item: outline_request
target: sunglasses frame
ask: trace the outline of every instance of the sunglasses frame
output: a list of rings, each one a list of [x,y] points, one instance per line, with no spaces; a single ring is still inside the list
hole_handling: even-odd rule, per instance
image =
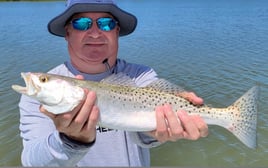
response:
[[[84,31],[86,31],[92,28],[94,22],[96,23],[98,28],[102,31],[107,32],[112,31],[118,24],[118,20],[117,22],[114,18],[108,17],[101,17],[95,20],[92,19],[88,17],[79,17],[81,18],[76,18],[72,19],[70,23],[71,23],[73,28],[77,30]],[[108,23],[106,25],[102,25],[106,22]],[[109,25],[112,24],[112,26]],[[80,25],[83,24],[85,25]]]

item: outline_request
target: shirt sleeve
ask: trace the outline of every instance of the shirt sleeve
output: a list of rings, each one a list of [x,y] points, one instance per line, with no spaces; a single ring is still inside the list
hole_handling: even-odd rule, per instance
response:
[[[36,101],[26,96],[22,96],[19,104],[20,110],[20,126],[21,136],[23,140],[22,162],[23,166],[75,166],[80,159],[88,152],[89,148],[83,148],[75,149],[63,142],[60,137],[58,132],[55,127],[51,119],[50,119],[39,111],[40,104]]]

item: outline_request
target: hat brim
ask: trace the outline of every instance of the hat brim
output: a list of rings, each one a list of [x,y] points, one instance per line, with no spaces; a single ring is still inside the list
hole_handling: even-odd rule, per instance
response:
[[[71,16],[77,13],[88,12],[106,12],[112,14],[119,23],[120,29],[119,36],[123,36],[127,35],[131,33],[135,30],[137,23],[137,18],[133,15],[125,11],[124,11],[115,5],[111,4],[97,4],[82,3],[78,4],[75,4],[66,9],[64,12],[53,19],[48,23],[48,31],[52,34],[58,36],[63,37],[66,35],[65,28],[64,28],[67,21]]]

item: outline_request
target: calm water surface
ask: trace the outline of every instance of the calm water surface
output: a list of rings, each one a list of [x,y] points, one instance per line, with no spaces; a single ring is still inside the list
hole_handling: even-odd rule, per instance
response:
[[[137,30],[131,35],[120,39],[120,46],[119,57],[137,63],[145,64],[154,68],[161,76],[190,90],[194,91],[204,99],[206,104],[216,107],[224,107],[229,105],[255,84],[260,86],[258,121],[258,148],[254,150],[248,149],[226,130],[218,127],[210,127],[210,137],[193,142],[184,140],[174,143],[167,143],[151,150],[152,166],[205,166],[216,167],[223,166],[227,167],[242,166],[259,167],[268,165],[268,77],[268,1],[264,0],[231,1],[193,0],[170,1],[152,0],[141,1],[127,0],[119,0],[119,5],[135,14],[139,20]],[[46,71],[68,59],[64,38],[54,37],[48,33],[46,27],[49,20],[65,8],[64,2],[1,2],[0,7],[0,59],[0,143],[0,166],[20,166],[20,155],[22,148],[21,140],[19,134],[19,114],[17,105],[20,96],[10,89],[10,84],[24,84],[19,73],[23,71]]]

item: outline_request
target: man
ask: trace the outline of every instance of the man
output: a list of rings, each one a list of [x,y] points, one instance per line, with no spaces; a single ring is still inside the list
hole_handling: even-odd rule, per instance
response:
[[[84,102],[77,106],[73,111],[58,115],[54,115],[45,109],[37,102],[23,95],[20,104],[21,121],[20,128],[23,141],[22,164],[25,166],[150,166],[150,161],[149,148],[156,146],[167,141],[175,141],[181,138],[195,140],[208,134],[208,130],[207,126],[201,118],[197,116],[189,116],[185,111],[181,111],[174,113],[169,105],[156,107],[156,112],[157,130],[150,132],[129,132],[97,127],[98,118],[101,111],[99,111],[96,100],[96,94],[92,91],[85,89],[87,96]],[[48,25],[49,32],[58,36],[64,37],[68,44],[68,48],[70,60],[56,67],[49,72],[52,73],[88,80],[99,81],[113,74],[119,73],[124,73],[132,78],[135,83],[140,87],[145,86],[157,79],[157,75],[154,70],[146,66],[128,63],[123,60],[117,59],[118,45],[118,40],[119,36],[128,35],[134,31],[137,23],[136,17],[122,10],[111,0],[69,0],[67,3],[67,9],[61,14],[50,21]],[[196,104],[202,104],[202,100],[194,94],[185,92],[183,93],[177,93]]]

